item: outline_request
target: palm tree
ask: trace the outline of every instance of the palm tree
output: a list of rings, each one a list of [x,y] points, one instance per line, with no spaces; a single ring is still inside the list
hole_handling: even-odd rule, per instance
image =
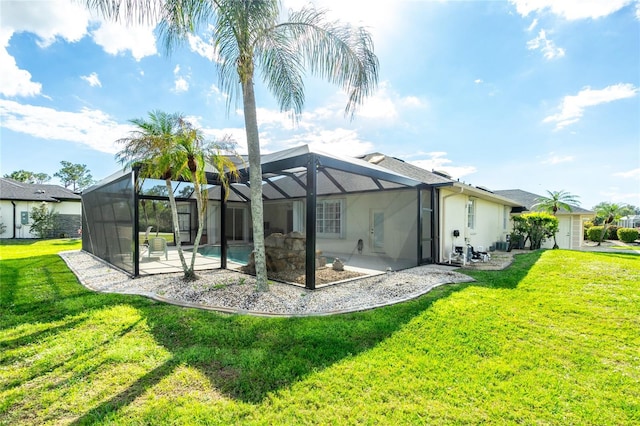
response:
[[[538,197],[532,208],[550,213],[556,216],[559,209],[563,209],[569,212],[572,212],[572,206],[579,204],[578,199],[579,197],[563,190],[557,191],[551,191],[547,190],[548,197]],[[559,247],[556,240],[556,233],[553,234],[554,242],[553,249],[558,249]]]
[[[185,279],[190,280],[197,278],[194,268],[196,255],[204,227],[207,195],[207,182],[205,174],[205,162],[208,161],[215,166],[222,185],[228,185],[228,180],[225,173],[236,174],[237,170],[229,158],[220,154],[220,145],[205,140],[201,132],[195,128],[179,114],[170,114],[160,111],[151,111],[147,119],[134,119],[129,121],[137,127],[130,135],[117,141],[125,145],[123,149],[116,154],[116,158],[127,167],[139,167],[139,175],[143,178],[165,179],[171,210],[175,240]],[[198,227],[190,264],[188,266],[185,259],[179,229],[179,224],[175,198],[172,184],[173,180],[185,180],[193,183],[198,215]]]
[[[378,60],[374,53],[371,35],[363,28],[327,21],[325,11],[307,7],[298,12],[291,12],[287,22],[280,22],[280,1],[273,0],[84,0],[89,8],[99,10],[106,18],[153,22],[159,20],[159,28],[168,51],[186,39],[187,35],[207,24],[213,24],[213,39],[220,61],[216,63],[222,90],[230,95],[228,107],[240,91],[242,96],[250,169],[251,206],[257,285],[259,291],[268,291],[264,243],[262,191],[262,174],[254,82],[255,70],[260,67],[266,85],[277,100],[282,111],[291,111],[296,115],[301,113],[305,98],[304,93],[303,73],[307,67],[312,73],[340,86],[348,92],[348,101],[344,113],[353,117],[356,107],[376,89],[378,78]]]
[[[603,228],[602,233],[598,245],[599,247],[607,234],[607,230],[611,223],[620,219],[624,210],[624,207],[614,203],[603,202],[598,204],[595,208],[596,213],[597,217],[601,217],[603,220]]]

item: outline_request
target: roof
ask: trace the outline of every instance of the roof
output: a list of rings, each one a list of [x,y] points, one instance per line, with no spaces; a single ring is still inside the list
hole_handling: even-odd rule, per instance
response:
[[[379,152],[375,152],[359,157],[368,163],[376,165],[401,174],[420,181],[420,182],[431,185],[452,185],[455,181],[451,179],[433,172],[424,169],[396,158],[388,156]]]
[[[496,190],[494,193],[516,201],[520,203],[527,208],[528,211],[540,211],[532,207],[543,197],[543,196],[518,189],[511,189],[507,190]],[[570,212],[562,208],[558,210],[557,214],[594,214],[594,212],[580,207],[572,205],[572,210]]]
[[[432,172],[409,163],[397,158],[388,156],[378,152],[376,152],[359,157],[364,160],[390,170],[418,180],[424,183],[432,186],[461,188],[462,191],[472,196],[513,207],[521,207],[521,204],[517,201],[501,195],[480,186],[476,187],[454,180],[445,176],[440,172]]]
[[[396,171],[359,159],[321,151],[307,144],[280,151],[261,155],[261,162],[263,181],[263,196],[265,200],[273,200],[306,197],[307,166],[313,157],[316,164],[316,194],[321,196],[372,191],[383,189],[410,188],[420,186],[422,181],[405,175]],[[237,165],[240,179],[231,186],[230,201],[250,201],[249,176],[249,163],[246,157],[228,156]],[[128,169],[115,173],[82,192],[88,193],[128,174]],[[210,183],[217,182],[217,172],[211,164],[205,164],[205,171]],[[220,186],[215,186],[209,190],[209,197],[217,200],[220,196]]]
[[[66,201],[81,201],[80,195],[76,194],[69,190],[59,185],[43,184],[32,184],[21,182],[8,178],[0,178],[0,200],[33,201],[57,202]]]

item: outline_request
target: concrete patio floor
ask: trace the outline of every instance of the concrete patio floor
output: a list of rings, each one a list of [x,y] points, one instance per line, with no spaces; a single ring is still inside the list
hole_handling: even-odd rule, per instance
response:
[[[327,255],[335,258],[339,258],[345,263],[345,269],[369,275],[377,275],[386,272],[388,267],[395,271],[417,266],[406,260],[395,261],[384,256],[375,256],[351,254],[328,253]],[[152,255],[150,258],[146,252],[142,254],[140,264],[140,276],[144,276],[169,273],[181,272],[182,268],[176,246],[170,246],[168,249],[168,260],[163,256]],[[220,259],[216,257],[204,256],[198,253],[196,256],[195,267],[197,271],[218,269],[222,266]],[[188,264],[191,261],[192,245],[183,247],[185,258]],[[244,265],[228,260],[227,263],[227,269],[234,270],[238,270]]]

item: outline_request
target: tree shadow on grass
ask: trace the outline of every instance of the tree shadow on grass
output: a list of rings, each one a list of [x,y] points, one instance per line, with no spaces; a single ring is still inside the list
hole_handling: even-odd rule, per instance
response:
[[[479,285],[496,288],[515,288],[542,254],[535,252],[516,257],[513,264],[505,271],[463,271],[479,282],[444,285],[414,300],[369,311],[332,316],[296,318],[265,318],[237,315],[229,315],[159,303],[142,297],[92,293],[81,287],[58,256],[44,256],[49,264],[49,270],[61,274],[53,279],[64,283],[60,289],[49,291],[50,298],[45,300],[28,300],[9,308],[14,314],[10,322],[15,325],[21,321],[30,322],[41,320],[51,321],[80,313],[89,309],[99,309],[124,304],[137,309],[156,342],[171,353],[169,359],[134,382],[123,391],[109,398],[77,419],[76,424],[85,424],[101,420],[130,404],[171,373],[180,365],[196,368],[203,373],[217,390],[231,398],[248,403],[259,403],[270,393],[289,386],[305,377],[342,360],[373,348],[430,308],[432,304],[468,287]],[[41,276],[42,285],[51,285],[50,277],[46,273]]]
[[[513,289],[517,287],[520,282],[524,279],[529,272],[532,266],[537,262],[545,251],[537,250],[529,253],[518,254],[514,256],[513,263],[503,270],[484,270],[464,269],[459,271],[474,278],[477,282],[472,285],[478,285],[490,288],[496,288]]]

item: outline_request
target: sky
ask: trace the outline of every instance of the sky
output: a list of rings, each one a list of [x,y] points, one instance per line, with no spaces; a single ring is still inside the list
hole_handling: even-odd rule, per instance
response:
[[[257,76],[256,91],[262,154],[308,143],[324,151],[355,156],[378,151],[430,170],[442,170],[463,182],[493,190],[520,189],[541,195],[562,190],[580,197],[581,206],[589,209],[602,201],[640,206],[640,2],[633,0],[386,1],[354,0],[317,0],[313,5],[326,9],[329,17],[365,27],[370,31],[380,65],[378,90],[364,102],[353,120],[344,115],[347,97],[339,88],[312,77],[305,79],[306,101],[304,111],[296,122],[283,112]],[[205,27],[168,53],[155,27],[107,22],[75,0],[0,1],[0,174],[22,169],[54,175],[63,160],[86,165],[97,181],[121,169],[113,154],[123,147],[114,142],[133,130],[129,120],[146,117],[151,110],[183,113],[210,138],[234,137],[241,153],[247,153],[241,99],[231,99],[219,89],[210,31]],[[306,0],[283,0],[283,11],[297,10],[310,2]]]

